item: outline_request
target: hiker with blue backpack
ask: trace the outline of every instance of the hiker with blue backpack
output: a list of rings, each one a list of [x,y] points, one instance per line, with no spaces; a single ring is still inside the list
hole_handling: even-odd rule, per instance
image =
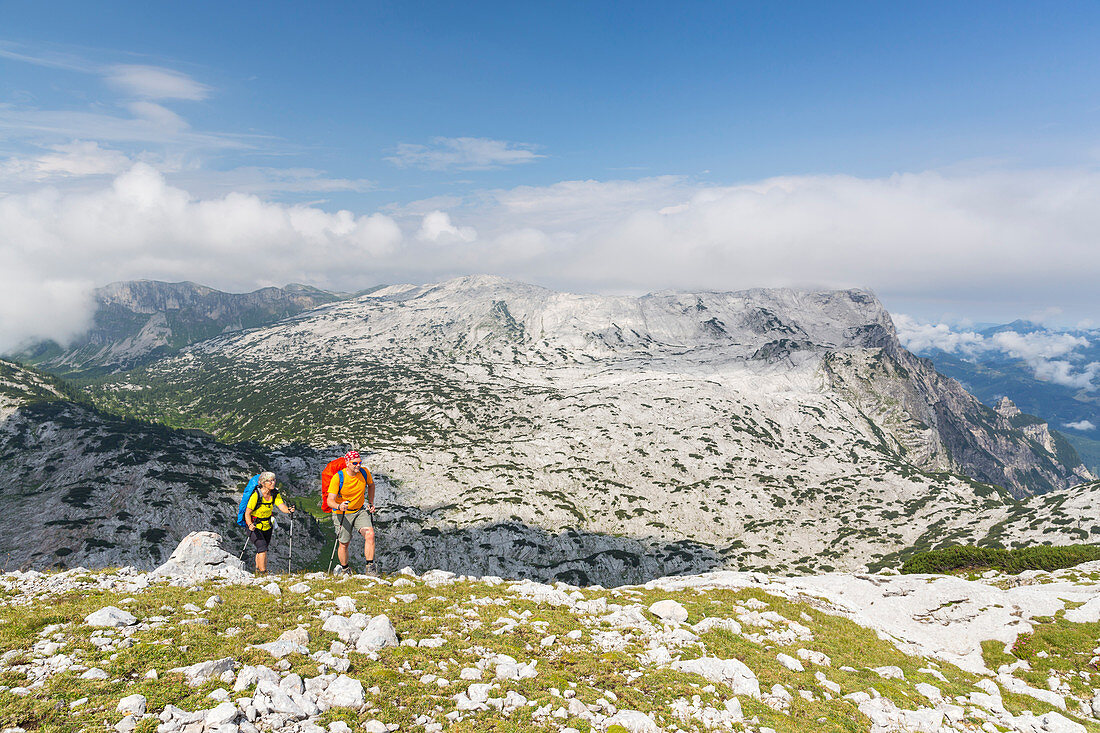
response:
[[[273,511],[277,506],[284,514],[292,514],[297,510],[292,506],[288,507],[283,501],[276,487],[276,478],[274,472],[266,471],[252,477],[244,493],[238,515],[238,523],[247,527],[250,533],[249,538],[256,547],[256,575],[266,575],[266,566],[267,552],[273,530]]]

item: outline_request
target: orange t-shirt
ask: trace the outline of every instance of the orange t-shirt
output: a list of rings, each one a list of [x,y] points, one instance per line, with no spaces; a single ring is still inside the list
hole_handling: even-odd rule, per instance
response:
[[[333,475],[329,487],[329,495],[337,498],[338,505],[341,501],[349,501],[348,512],[357,511],[363,507],[368,483],[373,483],[373,478],[369,470],[362,466],[360,471],[350,471],[346,469]],[[343,488],[340,485],[340,473],[344,474]]]

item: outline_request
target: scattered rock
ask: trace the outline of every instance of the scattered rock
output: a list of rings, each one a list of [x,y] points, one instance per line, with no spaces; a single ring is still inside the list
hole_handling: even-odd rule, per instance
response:
[[[753,671],[743,663],[735,659],[725,660],[713,657],[704,657],[686,661],[676,661],[671,664],[673,669],[695,673],[714,683],[724,684],[731,688],[734,695],[747,695],[754,698],[759,699],[760,695],[759,683]]]
[[[138,694],[134,694],[129,696],[122,698],[117,705],[116,711],[128,715],[145,715],[147,701],[145,696]]]
[[[385,614],[381,614],[372,618],[360,634],[356,643],[356,650],[360,653],[368,653],[388,647],[396,647],[399,642],[394,626]]]
[[[365,696],[364,689],[360,681],[341,674],[328,685],[320,697],[332,707],[347,707],[358,708],[364,704]]]
[[[801,672],[805,671],[804,666],[796,659],[784,653],[779,653],[776,658],[782,666],[791,671],[797,672]]]
[[[108,606],[85,616],[85,623],[90,626],[98,628],[113,628],[131,626],[137,624],[137,618],[128,612],[117,608],[113,606]]]
[[[674,600],[663,600],[654,603],[648,608],[649,612],[663,620],[678,623],[683,623],[687,621],[688,617],[688,613],[682,604]]]
[[[630,733],[660,733],[660,729],[652,718],[648,715],[640,711],[632,710],[621,710],[606,720],[606,726],[619,725],[626,729]]]
[[[237,665],[236,661],[232,658],[227,657],[218,660],[206,661],[185,667],[174,668],[168,671],[175,673],[183,673],[189,686],[198,686],[211,679],[221,676],[224,672],[233,670]]]

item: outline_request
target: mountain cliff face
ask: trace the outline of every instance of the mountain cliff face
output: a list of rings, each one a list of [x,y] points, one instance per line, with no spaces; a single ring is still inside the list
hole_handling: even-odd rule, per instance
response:
[[[1020,495],[1068,487],[1089,476],[1071,453],[1043,443],[971,398],[961,387],[899,347],[889,315],[869,292],[757,290],[734,293],[660,293],[638,298],[564,294],[492,277],[474,277],[428,286],[397,286],[315,309],[248,332],[220,336],[96,386],[94,398],[116,410],[205,429],[227,440],[355,444],[373,451],[368,462],[393,480],[379,494],[385,566],[435,564],[452,570],[608,583],[717,567],[799,570],[855,567],[950,539],[980,542]]]
[[[213,439],[107,415],[69,399],[64,388],[52,378],[0,360],[0,510],[5,518],[0,538],[0,560],[7,569],[56,567],[131,565],[148,570],[164,562],[182,538],[192,531],[213,530],[231,535],[243,545],[244,532],[235,527],[237,503],[248,476],[269,466],[292,491],[303,472],[301,456],[272,454],[257,447],[221,445]],[[318,554],[323,538],[315,523],[300,513],[295,554],[301,558]],[[272,551],[285,562],[286,544],[280,541]]]
[[[92,329],[65,348],[51,342],[37,344],[16,355],[21,360],[62,375],[77,375],[129,368],[156,357],[174,353],[183,347],[219,334],[260,326],[343,297],[303,285],[290,285],[284,288],[270,287],[244,294],[226,293],[188,282],[174,283],[142,280],[113,283],[95,291],[97,306]]]

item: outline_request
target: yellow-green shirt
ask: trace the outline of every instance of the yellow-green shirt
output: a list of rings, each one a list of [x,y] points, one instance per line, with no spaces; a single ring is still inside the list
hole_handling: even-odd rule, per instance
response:
[[[262,500],[262,493],[258,490],[254,492],[247,505],[247,512],[251,514],[254,524],[257,529],[265,531],[272,528],[271,518],[274,506],[285,506],[281,494],[277,494],[273,500]]]

